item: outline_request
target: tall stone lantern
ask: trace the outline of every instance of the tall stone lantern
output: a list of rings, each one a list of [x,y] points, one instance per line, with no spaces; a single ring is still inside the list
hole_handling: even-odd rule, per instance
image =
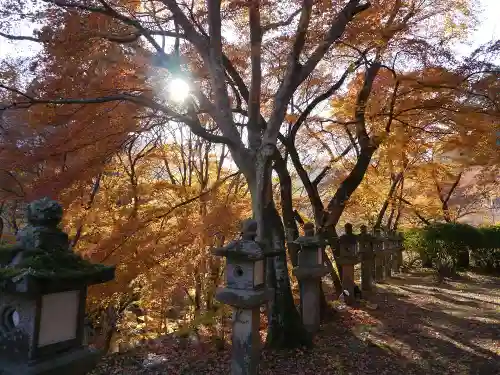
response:
[[[93,369],[100,357],[100,353],[83,346],[85,308],[88,286],[113,280],[115,268],[92,264],[81,258],[70,249],[68,236],[58,228],[63,214],[62,208],[57,202],[45,198],[28,204],[27,215],[28,225],[20,232],[15,246],[0,249],[0,374],[5,375],[59,375],[66,374],[83,375]]]
[[[361,289],[366,292],[370,292],[373,287],[373,264],[374,260],[373,241],[373,236],[369,234],[366,225],[362,225],[360,229],[361,229],[361,233],[358,237],[358,242],[361,259]]]
[[[346,231],[344,235],[340,236],[339,240],[340,250],[340,255],[337,259],[338,263],[342,269],[341,276],[343,289],[348,291],[349,295],[345,299],[347,304],[351,304],[354,303],[355,297],[354,290],[355,286],[354,271],[355,265],[359,262],[360,254],[358,246],[358,237],[352,233],[352,224],[346,222],[345,227]]]
[[[266,288],[265,281],[265,255],[260,245],[255,241],[257,233],[257,221],[249,219],[243,222],[241,240],[233,241],[223,247],[213,250],[214,255],[226,257],[226,287],[218,288],[216,292],[216,298],[219,302],[233,306],[231,375],[256,375],[260,353],[260,337],[259,333],[260,313],[260,306],[266,303],[272,296],[272,289]]]
[[[322,242],[315,234],[314,224],[307,222],[304,226],[304,236],[300,236],[295,242],[300,246],[298,257],[298,266],[293,269],[293,275],[301,282],[301,312],[303,323],[308,332],[313,333],[318,331],[320,324],[320,304],[321,278],[327,274],[328,270],[323,264],[323,257]]]
[[[385,232],[384,245],[384,278],[389,279],[387,278],[391,278],[392,274],[392,263],[394,248],[394,243],[392,233],[393,232],[389,230]]]
[[[404,238],[402,233],[398,231],[395,235],[396,241],[395,239],[396,244],[395,253],[395,260],[394,262],[395,266],[395,270],[396,272],[400,272],[403,265],[403,250],[404,252],[403,242]]]
[[[385,277],[385,264],[384,243],[384,239],[382,236],[381,230],[378,228],[374,228],[373,234],[374,233],[372,241],[373,245],[374,257],[374,280],[377,282],[383,281]]]

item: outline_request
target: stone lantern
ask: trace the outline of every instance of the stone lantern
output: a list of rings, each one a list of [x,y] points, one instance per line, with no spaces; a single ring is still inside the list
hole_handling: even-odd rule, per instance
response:
[[[384,266],[385,262],[384,251],[384,239],[379,228],[374,228],[373,247],[374,254],[375,258],[374,265],[374,278],[376,282],[383,281],[385,276]]]
[[[3,264],[0,270],[0,373],[7,375],[47,375],[68,374],[83,375],[93,369],[100,357],[100,352],[83,347],[85,308],[88,285],[106,282],[114,278],[114,267],[91,264],[72,252],[69,246],[68,236],[58,228],[62,215],[62,207],[56,202],[45,198],[29,204],[27,213],[28,225],[19,233],[17,244],[13,247],[1,249]]]
[[[341,276],[343,289],[348,291],[348,295],[346,297],[346,304],[352,304],[355,298],[354,287],[355,289],[354,270],[355,266],[359,261],[358,240],[358,236],[354,235],[352,231],[352,224],[346,222],[345,227],[346,231],[344,235],[340,236],[339,240],[340,250],[340,255],[337,259],[337,262],[342,269]]]
[[[400,272],[403,265],[403,235],[400,231],[395,234],[395,249],[394,254],[395,258],[393,262],[395,269],[396,272]]]
[[[223,247],[213,250],[214,255],[226,257],[226,287],[218,288],[216,292],[216,299],[220,302],[233,307],[232,346],[231,375],[252,375],[257,373],[260,349],[260,337],[259,333],[260,319],[260,306],[266,303],[272,296],[272,290],[267,288],[265,284],[265,255],[261,247],[255,240],[257,233],[257,221],[249,219],[243,222],[241,240],[233,241]]]
[[[398,252],[397,237],[395,231],[391,230],[387,232],[387,234],[389,246],[389,254],[387,257],[388,261],[387,265],[387,269],[386,273],[387,277],[391,277],[392,276],[392,272],[398,272],[399,268],[397,264],[397,250]]]
[[[394,239],[392,233],[392,231],[388,230],[385,234],[385,238],[383,242],[384,260],[384,278],[390,278],[392,275],[392,262],[394,247]]]
[[[366,225],[362,225],[360,229],[361,229],[361,233],[358,237],[358,241],[359,251],[361,258],[361,289],[367,292],[371,291],[373,286],[373,263],[374,259],[373,244],[373,237],[368,233]]]
[[[298,257],[298,266],[293,269],[293,275],[300,281],[301,289],[301,314],[304,326],[310,333],[314,333],[318,331],[320,324],[320,304],[321,278],[327,274],[328,270],[323,264],[323,256],[322,243],[315,234],[315,229],[313,223],[306,223],[304,226],[304,236],[301,236],[294,242],[300,246]]]

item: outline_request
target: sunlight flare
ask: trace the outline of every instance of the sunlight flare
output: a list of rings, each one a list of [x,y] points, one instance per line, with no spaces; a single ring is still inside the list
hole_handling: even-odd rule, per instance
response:
[[[188,83],[184,80],[180,78],[174,78],[169,82],[168,87],[169,97],[173,100],[177,102],[182,102],[189,96],[190,92],[190,87]]]

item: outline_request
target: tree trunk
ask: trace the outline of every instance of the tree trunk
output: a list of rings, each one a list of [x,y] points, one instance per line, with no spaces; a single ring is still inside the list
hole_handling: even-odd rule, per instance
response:
[[[376,228],[380,229],[382,224],[383,219],[398,185],[398,184],[402,177],[402,173],[399,173],[399,174],[392,178],[390,189],[379,212],[374,228]]]
[[[279,177],[280,187],[280,193],[282,213],[285,229],[288,253],[293,267],[298,266],[298,255],[299,245],[292,243],[299,237],[299,232],[295,218],[295,214],[293,209],[292,192],[292,184],[290,175],[286,167],[286,163],[277,150],[274,157],[275,162],[274,165],[274,169],[277,173]]]
[[[292,293],[287,265],[285,249],[285,234],[282,221],[272,200],[265,208],[265,213],[266,223],[264,235],[267,243],[272,244],[273,250],[283,250],[282,254],[267,259],[268,271],[267,280],[274,289],[274,299],[270,302],[268,312],[268,333],[266,343],[267,347],[278,348],[293,348],[312,345],[311,337],[304,327],[299,313],[295,305]]]
[[[274,348],[292,348],[311,345],[312,341],[309,334],[304,327],[299,313],[295,306],[288,271],[285,246],[285,232],[281,218],[275,206],[272,191],[272,163],[276,158],[276,147],[268,144],[262,146],[257,152],[254,171],[248,171],[245,175],[251,194],[253,215],[258,224],[257,233],[257,240],[264,244],[266,250],[281,251],[283,253],[268,258],[266,279],[268,286],[274,289],[274,296],[268,305],[268,332],[266,346]]]
[[[332,226],[335,227],[339,220],[345,208],[346,203],[360,184],[369,166],[372,157],[377,148],[374,147],[368,147],[361,150],[361,152],[353,169],[339,187],[330,201],[327,208],[327,214],[323,218],[323,227],[327,228]]]

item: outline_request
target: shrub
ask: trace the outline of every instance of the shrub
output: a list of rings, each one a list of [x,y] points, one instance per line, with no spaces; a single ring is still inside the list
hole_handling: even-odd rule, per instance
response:
[[[433,266],[441,276],[449,276],[455,273],[457,269],[469,266],[469,251],[477,248],[482,241],[482,237],[479,230],[467,224],[455,223],[435,223],[424,228],[408,230],[405,234],[405,248],[419,253],[424,265],[428,264]]]
[[[481,240],[477,247],[472,250],[471,255],[473,265],[486,271],[493,272],[500,272],[500,226],[492,226],[479,228],[481,236]]]
[[[423,234],[423,230],[420,228],[414,228],[404,232],[404,246],[406,254],[407,261],[405,267],[411,268],[411,267],[416,261],[416,259],[421,259],[423,267],[429,267],[432,265],[426,264],[426,254],[425,250],[426,246],[425,241]]]

